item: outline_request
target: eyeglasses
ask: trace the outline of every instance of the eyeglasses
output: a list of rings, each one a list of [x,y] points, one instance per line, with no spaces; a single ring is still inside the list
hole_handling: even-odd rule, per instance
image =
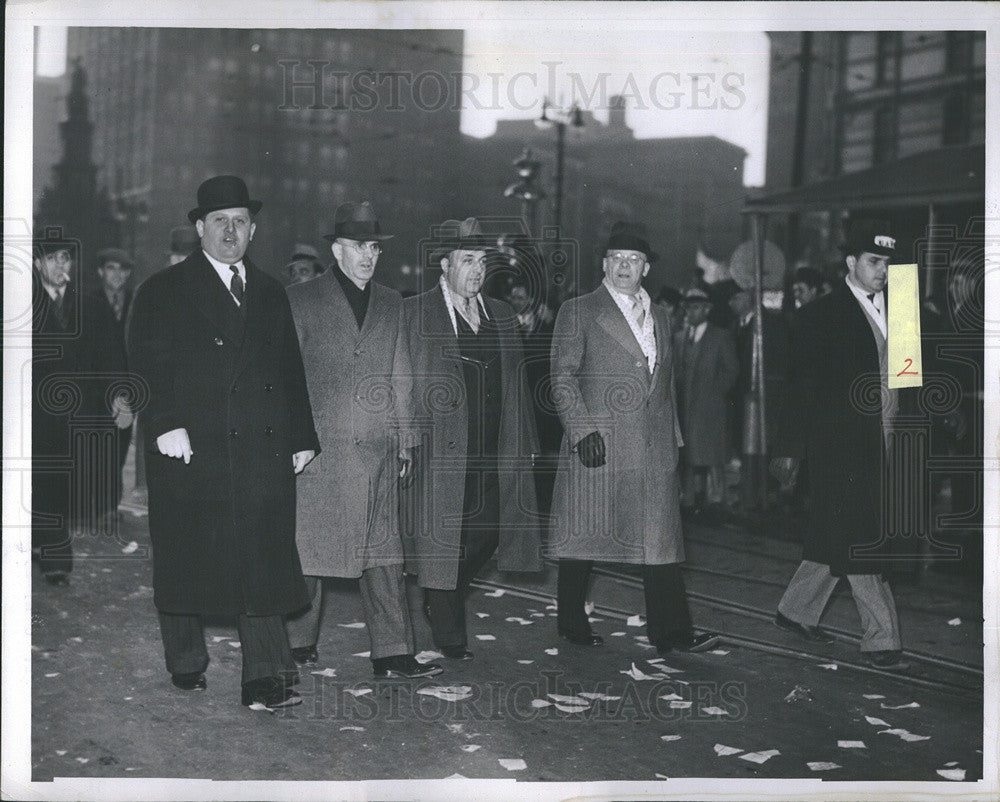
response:
[[[376,256],[381,253],[382,247],[378,242],[363,242],[351,240],[344,240],[344,243],[350,247],[353,250],[360,252],[368,251]]]
[[[615,264],[627,263],[634,267],[640,267],[645,263],[646,257],[642,254],[635,253],[631,254],[614,253],[605,257],[610,261]]]

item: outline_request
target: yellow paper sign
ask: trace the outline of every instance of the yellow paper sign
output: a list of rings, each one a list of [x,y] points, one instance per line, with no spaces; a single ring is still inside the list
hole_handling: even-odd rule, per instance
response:
[[[888,356],[888,385],[890,389],[921,386],[923,377],[921,352],[920,307],[918,269],[916,264],[890,265],[888,272]]]

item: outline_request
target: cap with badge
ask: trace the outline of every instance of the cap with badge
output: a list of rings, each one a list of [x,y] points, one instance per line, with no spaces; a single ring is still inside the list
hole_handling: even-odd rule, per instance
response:
[[[881,256],[891,257],[895,255],[896,241],[890,224],[887,220],[868,218],[860,218],[851,221],[846,236],[845,249],[846,255],[856,255],[862,253],[869,253]]]

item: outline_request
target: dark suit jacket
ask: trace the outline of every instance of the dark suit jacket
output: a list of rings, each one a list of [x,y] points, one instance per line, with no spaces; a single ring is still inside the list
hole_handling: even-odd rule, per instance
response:
[[[235,302],[200,249],[184,261],[149,277],[136,292],[127,332],[130,366],[145,381],[149,398],[140,414],[146,436],[150,534],[153,542],[155,603],[162,612],[281,615],[309,604],[295,545],[295,479],[291,455],[302,450],[319,450],[298,343],[286,294],[282,285],[246,260],[245,323]],[[159,454],[156,443],[158,436],[179,427],[187,428],[193,452],[190,464]]]

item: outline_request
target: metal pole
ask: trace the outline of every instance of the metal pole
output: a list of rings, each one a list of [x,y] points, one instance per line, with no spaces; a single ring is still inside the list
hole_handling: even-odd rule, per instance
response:
[[[930,202],[928,206],[927,239],[927,244],[924,256],[925,264],[925,282],[924,297],[928,299],[932,298],[935,285],[932,265],[935,242],[936,211],[934,203]]]
[[[556,123],[557,127],[556,175],[555,212],[556,238],[558,242],[561,236],[562,200],[564,149],[566,123],[561,121]]]
[[[754,302],[755,308],[753,337],[754,365],[754,380],[756,387],[758,422],[758,452],[759,456],[758,475],[758,503],[761,508],[766,507],[767,489],[767,473],[766,458],[767,452],[765,376],[765,367],[763,345],[763,312],[762,293],[763,267],[765,248],[766,217],[759,214],[755,228],[755,281]]]

